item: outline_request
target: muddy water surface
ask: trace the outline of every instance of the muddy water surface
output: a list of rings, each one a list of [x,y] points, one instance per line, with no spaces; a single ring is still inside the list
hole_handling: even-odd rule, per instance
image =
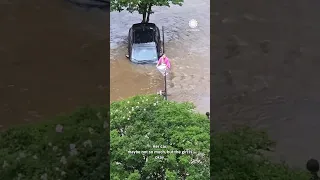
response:
[[[87,104],[106,104],[107,100],[107,89],[109,54],[108,13],[93,9],[91,10],[78,8],[64,1],[45,1],[40,0],[20,1],[0,1],[0,99],[0,124],[2,128],[8,127],[10,125],[41,120],[55,115],[59,113],[68,112],[74,110],[77,106],[81,106]]]
[[[239,125],[247,124],[255,128],[263,128],[267,130],[271,138],[278,143],[273,156],[277,161],[285,159],[290,165],[305,168],[306,161],[312,157],[320,159],[320,145],[319,141],[320,131],[320,89],[319,52],[320,44],[319,1],[313,0],[308,1],[298,0],[291,1],[283,0],[259,1],[249,0],[240,1],[220,1],[215,4],[215,12],[211,14],[214,21],[214,40],[213,44],[214,70],[215,76],[212,80],[214,87],[212,98],[216,100],[210,105],[215,112],[211,112],[216,130],[222,127],[229,129]]]
[[[155,23],[160,28],[164,25],[165,33],[165,53],[171,59],[172,67],[170,77],[168,77],[168,99],[176,101],[189,101],[194,102],[200,112],[204,112],[209,111],[210,101],[210,79],[209,75],[210,71],[210,4],[210,0],[186,0],[183,6],[161,7],[155,7],[154,12],[151,16],[150,22]],[[163,78],[160,73],[156,70],[155,65],[136,65],[129,62],[125,57],[127,51],[126,46],[126,42],[128,31],[132,24],[141,22],[141,15],[137,14],[131,14],[127,12],[112,12],[110,16],[110,21],[111,65],[111,75],[110,79],[111,87],[111,99],[112,101],[124,98],[138,94],[155,93],[163,88]],[[191,19],[198,20],[198,25],[195,29],[190,28],[188,24]]]

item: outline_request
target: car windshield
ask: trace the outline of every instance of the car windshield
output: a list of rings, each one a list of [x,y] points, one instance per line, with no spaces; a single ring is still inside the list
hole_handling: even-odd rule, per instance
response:
[[[151,42],[147,43],[133,44],[132,49],[132,55],[131,57],[133,61],[140,63],[156,63],[158,59],[157,49],[156,47],[156,43],[154,42]]]

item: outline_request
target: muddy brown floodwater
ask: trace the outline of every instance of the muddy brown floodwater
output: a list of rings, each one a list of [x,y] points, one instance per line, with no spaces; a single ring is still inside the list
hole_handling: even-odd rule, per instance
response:
[[[108,102],[108,88],[107,84],[109,76],[108,66],[109,60],[109,34],[108,13],[93,9],[91,10],[78,8],[64,1],[51,1],[33,0],[27,1],[11,0],[11,1],[0,1],[0,118],[0,126],[3,129],[11,125],[42,120],[46,118],[54,116],[60,113],[70,112],[78,106],[90,104],[102,105]]]
[[[172,72],[168,78],[168,99],[176,101],[189,101],[194,103],[199,111],[203,113],[210,110],[210,0],[186,0],[182,6],[160,7],[155,7],[154,12],[151,16],[150,21],[156,24],[160,28],[164,25],[165,33],[165,47],[166,55],[171,59],[172,65]],[[110,23],[111,63],[110,61],[111,71],[110,83],[111,85],[111,101],[122,99],[138,94],[155,93],[163,88],[163,78],[153,65],[137,65],[130,62],[125,57],[127,51],[126,46],[126,42],[128,31],[132,24],[141,22],[141,15],[137,14],[131,14],[127,12],[112,12],[110,16]],[[195,19],[199,25],[194,29],[190,28],[188,24],[191,19]]]
[[[211,104],[213,111],[211,113],[216,129],[232,128],[237,125],[248,124],[255,128],[263,128],[267,130],[272,139],[278,143],[273,156],[276,160],[286,160],[290,165],[304,168],[307,160],[312,157],[320,159],[320,83],[319,79],[320,75],[319,67],[320,63],[320,34],[319,12],[320,1],[314,0],[272,0],[268,1],[254,0],[226,0],[224,1],[216,1],[212,15],[214,21],[213,52],[214,76],[211,80],[214,88],[212,97],[215,101]]]

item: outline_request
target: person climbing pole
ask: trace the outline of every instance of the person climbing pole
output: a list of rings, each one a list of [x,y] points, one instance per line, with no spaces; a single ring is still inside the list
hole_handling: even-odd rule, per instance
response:
[[[171,65],[170,60],[167,58],[165,54],[163,54],[159,59],[156,66],[157,68],[161,73],[164,77],[164,87],[165,85],[164,91],[161,91],[161,94],[164,95],[164,96],[167,101],[167,85],[166,80],[168,73],[169,69],[170,71]]]
[[[168,72],[171,68],[171,64],[169,58],[168,59],[164,53],[159,59],[156,66],[159,71],[160,71],[163,76],[168,75]]]

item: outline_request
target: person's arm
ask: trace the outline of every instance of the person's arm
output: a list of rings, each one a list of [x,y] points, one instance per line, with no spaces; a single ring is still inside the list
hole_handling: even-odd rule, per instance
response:
[[[156,67],[158,67],[160,63],[161,59],[162,58],[160,58],[157,63]]]
[[[166,65],[169,70],[171,68],[171,64],[169,59],[167,59]]]

